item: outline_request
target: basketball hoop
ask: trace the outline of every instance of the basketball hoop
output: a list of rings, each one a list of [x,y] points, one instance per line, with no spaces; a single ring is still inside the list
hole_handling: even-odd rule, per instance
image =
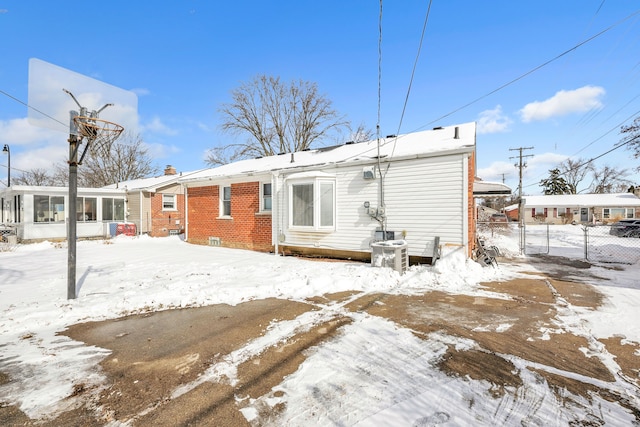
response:
[[[120,135],[124,129],[121,125],[97,118],[82,116],[73,117],[74,124],[81,136],[87,139],[87,144],[95,149],[105,150],[106,151],[110,150],[111,145]]]

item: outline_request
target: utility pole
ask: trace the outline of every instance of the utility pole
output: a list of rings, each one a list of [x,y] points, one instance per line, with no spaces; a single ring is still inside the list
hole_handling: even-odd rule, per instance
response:
[[[518,212],[518,221],[520,226],[522,226],[523,220],[523,213],[524,205],[522,195],[523,190],[522,186],[523,170],[526,166],[526,163],[522,160],[527,157],[533,157],[533,155],[523,155],[523,150],[529,150],[535,147],[521,147],[517,148],[509,149],[509,151],[518,151],[519,153],[518,157],[510,157],[510,159],[519,158],[519,162],[514,165],[519,168],[518,203],[519,203]]]

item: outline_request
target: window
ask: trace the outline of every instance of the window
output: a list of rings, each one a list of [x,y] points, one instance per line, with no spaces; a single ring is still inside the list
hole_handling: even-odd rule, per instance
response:
[[[603,219],[617,219],[615,218],[633,219],[635,214],[635,213],[633,208],[603,208]]]
[[[310,182],[291,183],[289,188],[290,200],[290,226],[318,230],[330,230],[334,229],[335,215],[335,182],[332,180],[318,179]]]
[[[93,198],[85,197],[77,197],[76,209],[77,221],[82,222],[91,222],[97,220],[97,199],[92,197]]]
[[[162,197],[163,209],[164,211],[169,210],[177,210],[176,203],[176,196],[173,194],[163,194]]]
[[[272,211],[272,187],[271,183],[263,183],[261,186],[262,195],[261,196],[262,203],[261,207],[261,211]]]
[[[221,210],[222,216],[231,216],[231,187],[229,186],[230,187],[225,187],[221,188],[223,189],[221,196]]]
[[[51,222],[65,222],[65,213],[64,196],[58,196],[34,195],[34,223]]]
[[[102,217],[103,221],[124,221],[124,199],[108,198],[102,198]]]

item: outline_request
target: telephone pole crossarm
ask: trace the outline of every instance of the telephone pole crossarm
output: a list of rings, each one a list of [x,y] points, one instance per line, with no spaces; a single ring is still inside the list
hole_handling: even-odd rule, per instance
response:
[[[519,174],[518,197],[519,203],[518,214],[518,221],[520,226],[522,226],[523,218],[523,210],[524,208],[522,194],[522,185],[523,171],[526,166],[524,159],[527,157],[533,157],[533,155],[523,155],[523,150],[530,150],[535,147],[521,147],[517,148],[510,148],[509,151],[518,151],[519,155],[516,157],[510,157],[510,159],[518,158],[520,162],[514,166],[519,167]]]

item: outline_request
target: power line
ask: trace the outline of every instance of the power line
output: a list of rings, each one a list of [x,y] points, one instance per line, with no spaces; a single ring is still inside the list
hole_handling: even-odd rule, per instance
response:
[[[633,138],[625,142],[619,143],[611,149],[576,166],[570,169],[559,174],[561,176],[566,174],[577,169],[614,151],[628,144],[637,140],[637,138]],[[574,157],[574,156],[603,138],[607,135],[621,126],[627,121],[634,117],[640,116],[640,110],[633,113],[626,118],[621,122],[616,125],[592,141],[576,153],[568,158]],[[533,183],[526,186],[527,188],[538,184],[537,181]],[[537,178],[540,178],[544,175],[541,175]]]
[[[524,205],[522,197],[523,188],[522,184],[523,172],[524,167],[526,167],[526,163],[523,162],[523,159],[527,157],[533,157],[533,155],[523,155],[523,150],[529,150],[535,147],[521,147],[517,148],[509,149],[509,151],[519,151],[519,163],[515,165],[519,168],[519,191],[518,198],[520,207],[518,210],[518,217],[519,224],[522,224],[523,216],[522,217]],[[514,156],[509,158],[515,158]]]
[[[63,126],[68,127],[68,124],[66,124],[34,107],[23,101],[1,90],[0,89],[0,94],[4,95],[17,102],[25,106],[30,109],[31,109],[56,122],[59,123]]]
[[[491,95],[492,95],[535,72],[573,51],[597,38],[633,17],[640,14],[640,10],[638,10],[608,27],[598,33],[579,43],[549,60],[541,64],[519,76],[491,91],[479,97],[428,123],[418,128],[417,130],[425,128],[470,106]]]
[[[414,62],[408,87],[404,102],[402,111],[396,135],[400,134],[400,130],[405,113],[411,91],[412,85],[421,51],[426,30],[432,4],[432,0],[430,0],[425,17],[416,57]]]

